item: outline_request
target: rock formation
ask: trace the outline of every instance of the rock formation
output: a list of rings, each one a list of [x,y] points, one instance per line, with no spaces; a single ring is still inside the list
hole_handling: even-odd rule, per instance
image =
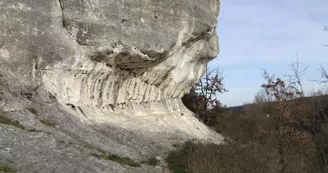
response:
[[[100,161],[87,155],[96,148],[111,153],[130,157],[138,161],[163,154],[173,148],[172,144],[180,143],[193,139],[217,143],[221,143],[223,138],[198,121],[182,104],[181,97],[188,91],[188,87],[201,77],[208,62],[218,55],[218,40],[216,28],[219,5],[219,0],[165,0],[157,1],[145,0],[141,1],[131,0],[27,0],[0,0],[0,94],[3,115],[19,122],[27,129],[22,130],[0,123],[0,164],[12,165],[20,171],[61,172],[165,172],[164,168],[153,168],[146,166],[137,169],[121,166],[109,161]],[[45,120],[54,122],[52,126],[46,125]],[[48,164],[41,164],[45,158]]]

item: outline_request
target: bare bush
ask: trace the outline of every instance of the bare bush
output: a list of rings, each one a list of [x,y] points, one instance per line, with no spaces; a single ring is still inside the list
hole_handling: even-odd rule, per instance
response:
[[[275,136],[279,142],[280,163],[282,167],[282,172],[286,172],[288,168],[288,160],[285,156],[290,156],[285,152],[292,148],[301,154],[300,156],[304,157],[308,162],[312,162],[318,170],[316,171],[327,172],[328,164],[326,156],[328,150],[327,141],[323,136],[327,135],[325,131],[327,131],[327,115],[318,108],[314,108],[312,102],[305,98],[302,81],[302,77],[306,68],[300,69],[300,62],[295,62],[291,64],[292,75],[285,75],[288,80],[288,84],[280,78],[277,78],[273,75],[270,76],[267,72],[264,72],[264,76],[268,83],[262,85],[262,87],[266,89],[268,95],[273,95],[277,100],[278,115],[274,117],[277,131],[264,132]]]

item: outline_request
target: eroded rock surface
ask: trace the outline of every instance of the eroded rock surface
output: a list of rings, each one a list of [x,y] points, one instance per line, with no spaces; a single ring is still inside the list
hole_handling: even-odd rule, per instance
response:
[[[218,55],[218,40],[216,28],[219,5],[219,0],[160,0],[156,1],[148,0],[139,1],[133,0],[15,0],[0,0],[0,92],[2,114],[21,123],[27,128],[23,130],[0,123],[0,165],[6,164],[15,167],[21,172],[94,172],[166,172],[166,167],[143,165],[139,168],[133,168],[108,161],[104,161],[88,156],[90,152],[101,149],[107,152],[132,158],[139,162],[155,156],[161,157],[175,146],[188,140],[196,139],[208,142],[221,143],[223,138],[198,121],[182,104],[181,97],[187,92],[190,85],[201,77],[208,62]],[[51,126],[44,124],[44,120],[55,122]]]

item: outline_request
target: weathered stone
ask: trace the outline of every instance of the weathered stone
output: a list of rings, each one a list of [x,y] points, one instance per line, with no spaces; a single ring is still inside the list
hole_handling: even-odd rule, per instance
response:
[[[0,123],[0,164],[12,165],[22,172],[52,172],[165,172],[165,168],[153,167],[144,165],[140,168],[131,168],[108,161],[103,161],[88,157],[88,154],[98,148],[117,155],[128,156],[138,161],[163,154],[174,147],[171,145],[193,139],[203,140],[208,142],[221,143],[223,138],[198,121],[182,104],[181,97],[187,92],[190,85],[201,77],[209,60],[215,58],[218,52],[218,38],[215,30],[219,8],[219,0],[164,0],[158,1],[145,0],[141,1],[129,0],[32,0],[0,0],[0,88],[3,95],[0,104],[6,116],[18,121],[33,132],[20,130]],[[38,121],[46,119],[57,123],[54,127],[47,126]],[[27,110],[31,106],[38,111],[37,116]]]

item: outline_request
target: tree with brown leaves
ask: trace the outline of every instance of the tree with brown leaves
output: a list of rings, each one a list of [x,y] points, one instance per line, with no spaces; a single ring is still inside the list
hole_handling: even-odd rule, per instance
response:
[[[217,97],[219,93],[220,94],[229,91],[224,87],[223,82],[224,78],[219,68],[212,69],[208,69],[206,66],[206,70],[204,75],[200,78],[198,82],[193,85],[190,89],[190,93],[184,96],[183,100],[185,104],[191,111],[195,112],[198,116],[204,123],[208,125],[214,123],[210,120],[212,119],[216,116],[208,111],[212,108],[221,108],[222,106],[220,102]]]

